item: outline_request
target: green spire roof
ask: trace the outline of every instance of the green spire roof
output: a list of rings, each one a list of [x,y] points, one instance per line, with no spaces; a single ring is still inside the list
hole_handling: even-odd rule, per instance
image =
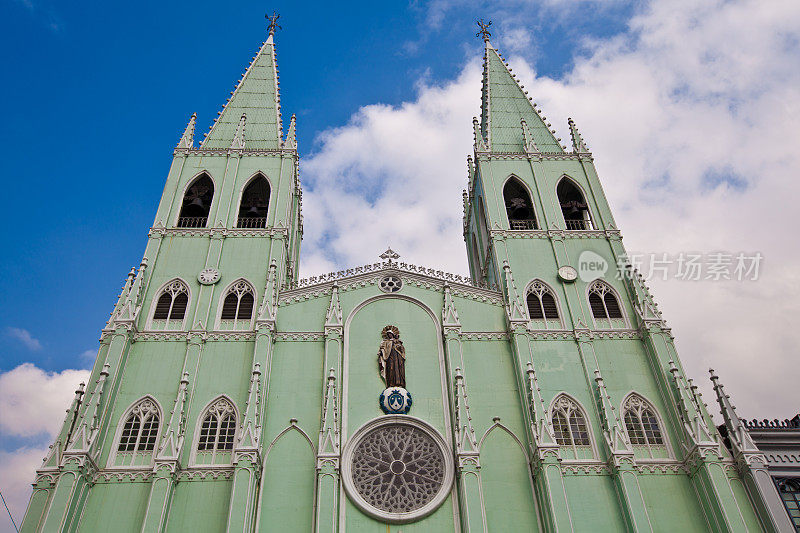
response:
[[[490,151],[503,152],[525,152],[525,142],[521,120],[525,121],[535,148],[541,152],[564,152],[563,148],[543,119],[534,107],[502,58],[487,40],[485,49],[482,100],[481,131]]]
[[[245,149],[278,149],[281,145],[282,128],[281,122],[279,88],[273,36],[271,34],[254,58],[201,145],[204,149],[227,149],[231,146],[242,116],[246,114],[246,134]]]

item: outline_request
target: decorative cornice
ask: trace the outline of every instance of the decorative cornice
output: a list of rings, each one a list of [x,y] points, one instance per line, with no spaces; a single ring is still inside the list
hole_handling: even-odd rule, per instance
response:
[[[443,292],[445,283],[448,284],[453,295],[497,305],[503,305],[502,294],[496,291],[472,285],[468,278],[420,267],[417,273],[403,270],[401,266],[416,267],[404,263],[384,262],[313,277],[301,281],[298,287],[292,288],[284,287],[279,300],[279,306],[323,296],[331,295],[334,282],[338,285],[340,293],[377,284],[382,277],[393,274],[402,278],[404,284],[439,292]]]
[[[553,240],[570,239],[584,239],[601,238],[615,240],[622,240],[621,231],[617,229],[597,230],[565,230],[556,228],[547,230],[521,230],[499,229],[491,229],[489,232],[492,238],[530,239],[549,239]]]
[[[285,285],[284,290],[291,291],[301,288],[324,284],[348,278],[356,278],[365,274],[377,272],[400,272],[421,275],[420,279],[430,278],[448,282],[468,288],[484,290],[493,295],[498,292],[495,288],[487,286],[481,282],[476,283],[467,276],[449,273],[432,268],[419,266],[403,262],[400,262],[389,260],[333,272],[300,280],[296,282]]]
[[[506,332],[466,332],[462,331],[459,336],[462,340],[476,340],[480,341],[495,340],[509,340],[509,334]]]
[[[562,161],[567,160],[586,161],[590,162],[594,160],[590,153],[581,153],[577,154],[573,153],[551,152],[504,152],[480,150],[475,151],[476,160],[508,159],[517,160],[527,160]]]
[[[164,331],[162,332],[148,331],[146,332],[138,332],[134,334],[133,339],[135,342],[150,341],[188,341],[190,337],[197,334],[198,332],[180,331]],[[203,337],[205,341],[218,341],[222,340],[245,341],[255,340],[256,334],[253,330],[247,331],[223,331],[199,332]]]
[[[160,238],[167,236],[193,237],[200,236],[224,238],[225,237],[243,237],[247,238],[258,237],[288,237],[288,229],[281,227],[257,228],[177,228],[151,227],[148,234],[149,237]]]
[[[325,337],[325,332],[276,332],[275,337],[276,341],[323,341]]]

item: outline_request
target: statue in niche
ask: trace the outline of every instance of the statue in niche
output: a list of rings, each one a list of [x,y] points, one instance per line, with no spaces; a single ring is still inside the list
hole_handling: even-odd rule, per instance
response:
[[[388,325],[382,329],[381,335],[383,339],[380,345],[378,355],[378,365],[381,377],[383,378],[387,388],[396,387],[405,388],[405,357],[406,359],[405,349],[401,340],[399,330],[396,326]]]

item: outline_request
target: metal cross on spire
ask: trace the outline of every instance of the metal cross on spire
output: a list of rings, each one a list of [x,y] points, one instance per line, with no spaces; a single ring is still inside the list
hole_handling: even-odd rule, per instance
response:
[[[480,29],[478,33],[476,33],[476,37],[478,36],[482,36],[484,41],[488,41],[491,34],[489,31],[489,28],[493,22],[489,21],[485,23],[483,19],[479,19],[476,23]]]
[[[274,35],[276,29],[282,29],[282,27],[277,24],[277,22],[280,16],[277,12],[273,11],[273,15],[266,14],[265,17],[269,22],[268,29],[269,35]]]

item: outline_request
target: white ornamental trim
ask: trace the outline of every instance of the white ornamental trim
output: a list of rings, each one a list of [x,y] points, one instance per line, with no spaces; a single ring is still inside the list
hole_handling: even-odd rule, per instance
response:
[[[435,428],[420,419],[406,415],[386,415],[372,420],[366,423],[355,432],[344,448],[342,456],[342,478],[346,493],[353,503],[365,513],[386,522],[395,523],[407,523],[418,520],[430,514],[440,506],[450,493],[454,478],[454,463],[453,456],[444,439]],[[372,506],[361,496],[355,485],[353,478],[353,455],[358,445],[364,438],[382,427],[392,425],[405,425],[413,427],[422,431],[430,437],[438,446],[444,460],[444,479],[437,493],[428,503],[413,511],[402,513],[387,512]]]

